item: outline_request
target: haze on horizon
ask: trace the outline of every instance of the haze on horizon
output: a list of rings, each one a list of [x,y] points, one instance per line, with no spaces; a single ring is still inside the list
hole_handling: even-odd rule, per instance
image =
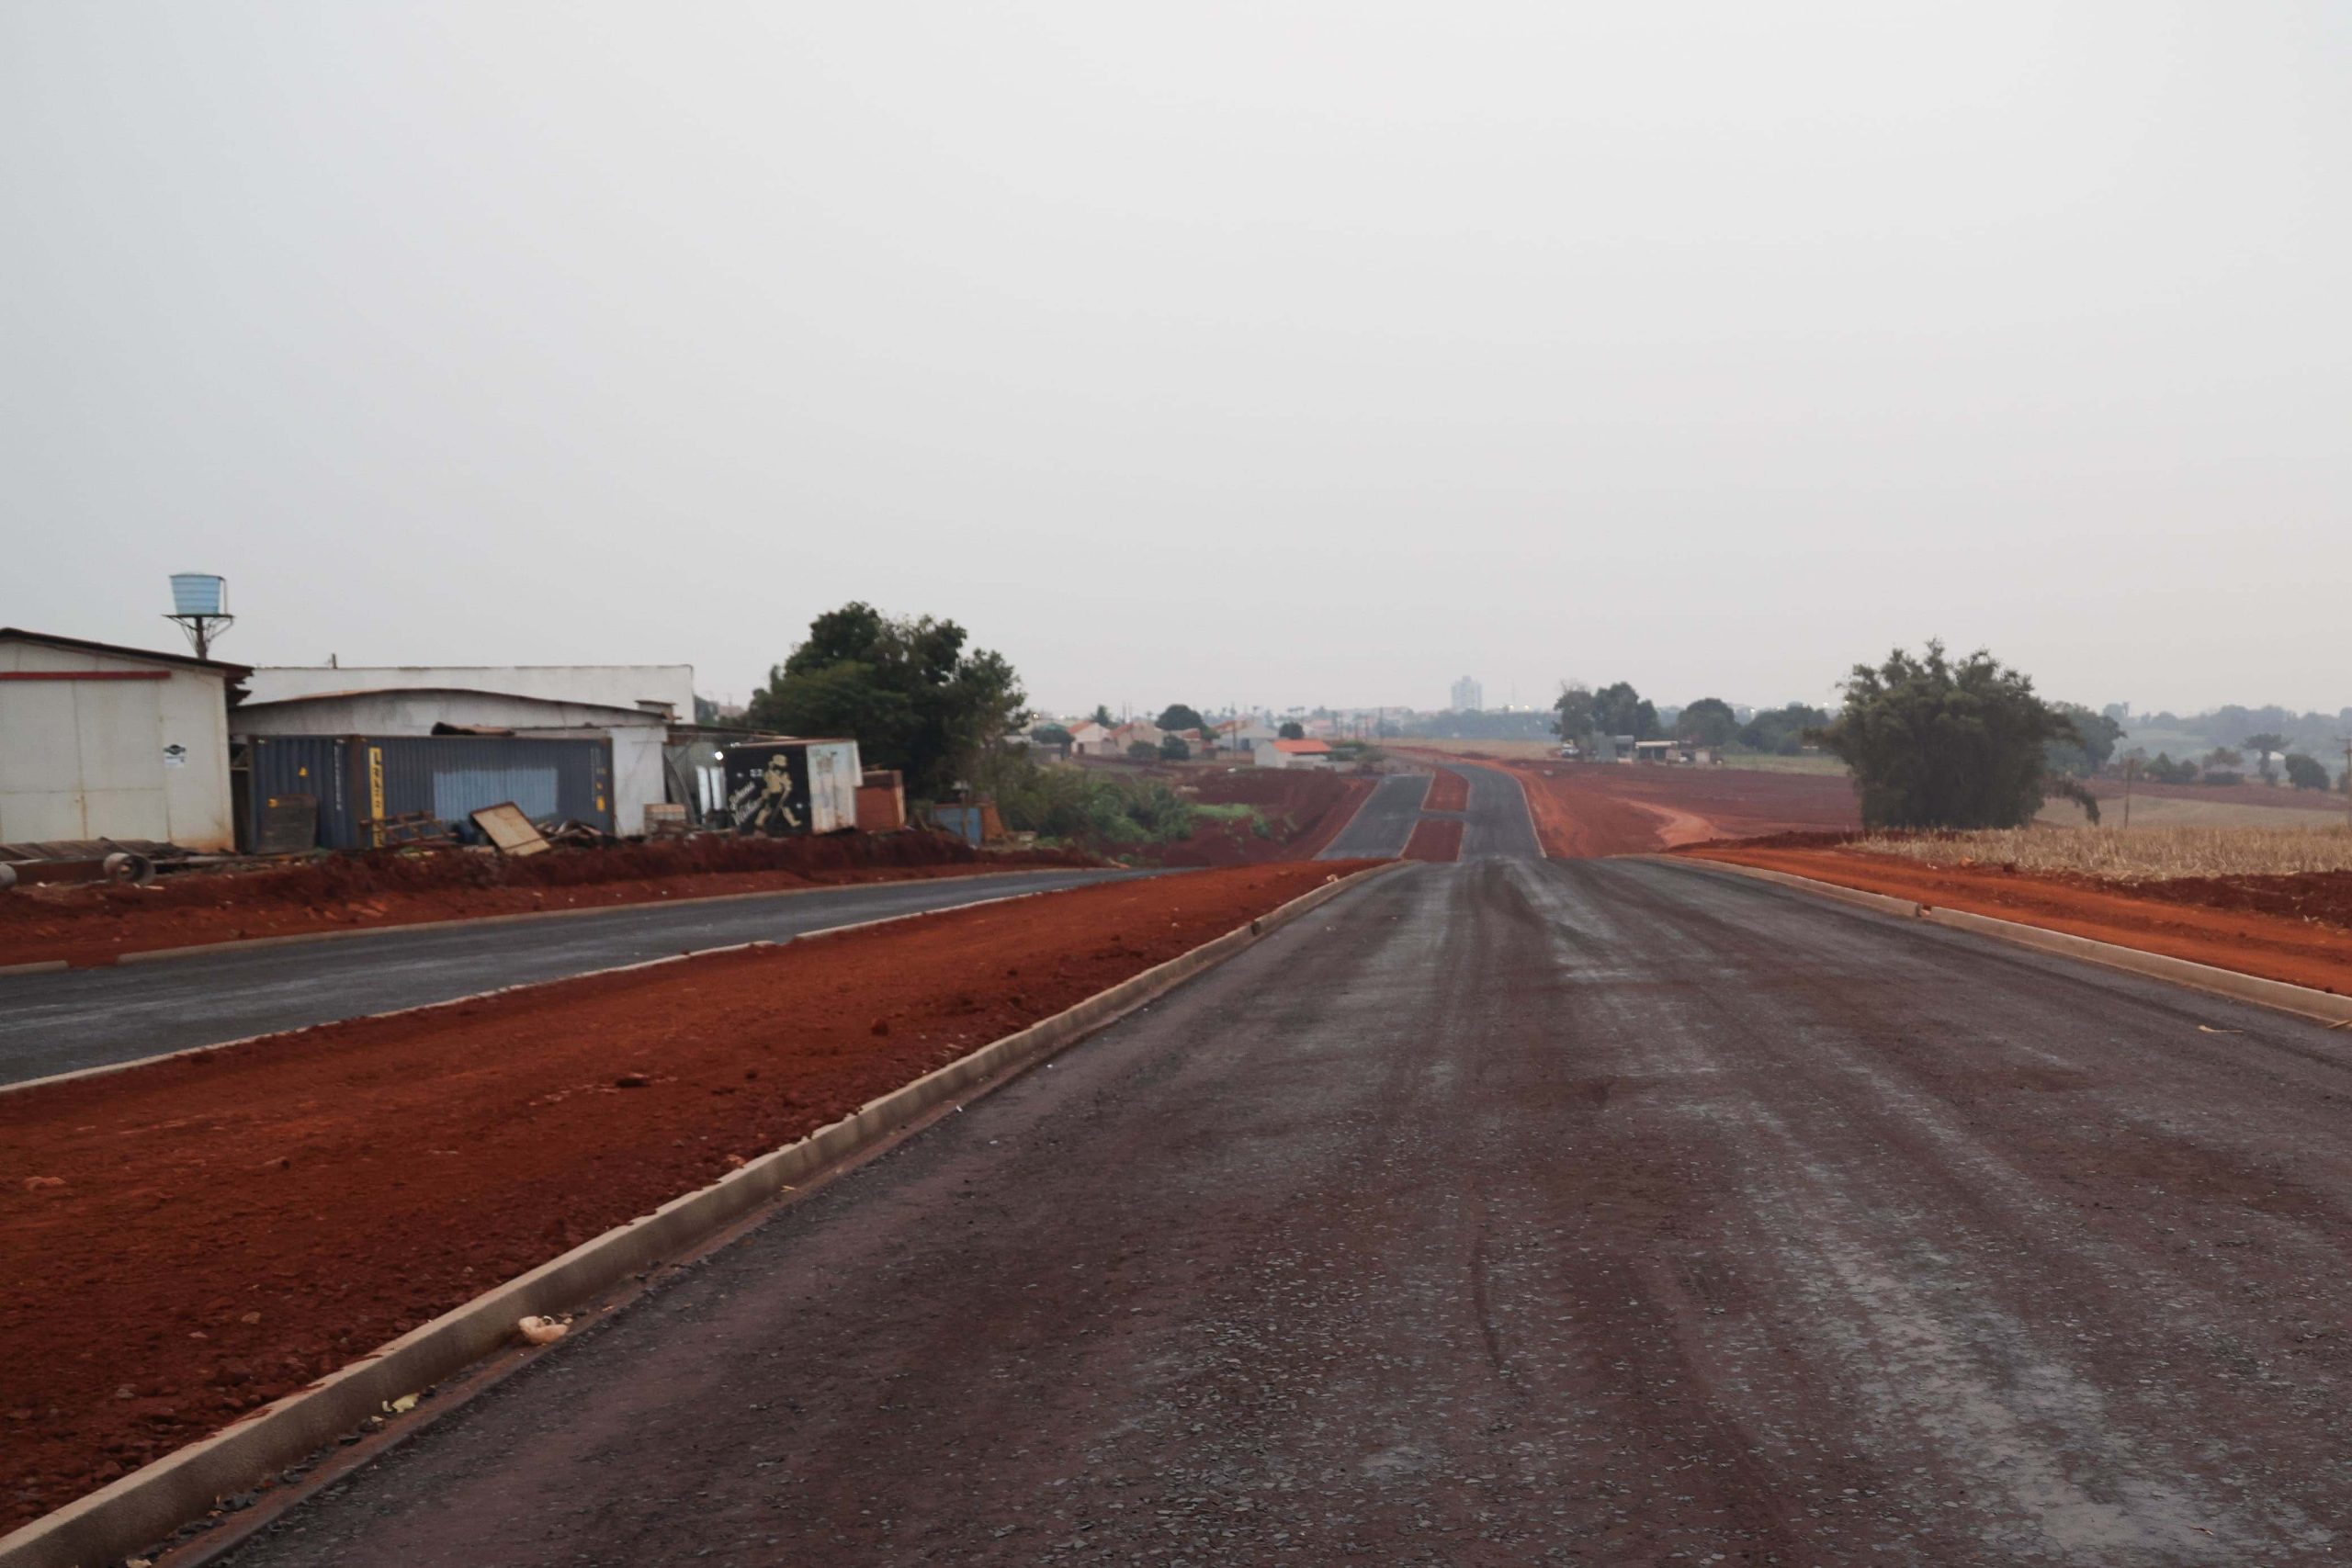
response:
[[[0,622],[164,647],[166,572],[221,571],[243,619],[220,653],[245,662],[692,661],[706,691],[741,697],[820,610],[850,599],[954,617],[1014,660],[1038,706],[1442,704],[1455,675],[1542,704],[1561,678],[1630,679],[1661,702],[1824,700],[1849,664],[1932,637],[1995,649],[2056,697],[2188,712],[2231,702],[2332,710],[2352,700],[2335,592],[2351,576],[2352,277],[2352,19],[2325,5],[1274,6],[324,7],[16,6],[0,26],[0,504],[13,548]]]

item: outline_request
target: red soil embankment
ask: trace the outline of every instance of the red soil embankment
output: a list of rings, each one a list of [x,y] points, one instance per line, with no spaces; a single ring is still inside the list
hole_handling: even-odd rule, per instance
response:
[[[235,873],[170,873],[147,887],[91,884],[19,887],[0,897],[0,964],[62,959],[77,965],[107,964],[121,953],[247,939],[574,908],[587,908],[732,893],[968,874],[1010,869],[1101,863],[1061,850],[984,853],[944,834],[910,833],[774,840],[711,836],[600,850],[562,850],[516,860],[474,852],[373,852]]]
[[[1412,861],[1450,862],[1458,861],[1465,825],[1461,819],[1423,818],[1414,828],[1401,858]]]
[[[1046,1017],[1367,863],[1351,862],[1228,870],[1091,887],[532,989],[397,1017],[351,1021],[0,1097],[0,1441],[10,1460],[3,1531],[290,1391],[487,1289],[992,1040]]]
[[[1524,785],[1539,838],[1547,854],[1555,858],[1587,858],[1656,851],[1698,841],[1793,831],[1860,828],[1859,814],[1849,783],[1844,776],[1775,773],[1744,769],[1522,761],[1466,752],[1454,755],[1510,773]]]
[[[1426,812],[1458,812],[1466,810],[1468,806],[1468,782],[1466,776],[1456,771],[1441,767],[1437,771],[1420,808]]]
[[[1702,858],[1758,866],[1952,908],[2004,919],[2290,983],[2352,995],[2352,948],[2342,929],[2244,908],[2218,908],[2184,901],[2189,889],[2157,895],[2160,885],[2104,885],[1993,869],[1939,867],[1840,848],[1715,843],[1680,852]]]
[[[1175,866],[1232,865],[1311,860],[1337,836],[1373,789],[1376,780],[1315,770],[1244,768],[1203,775],[1192,782],[1195,798],[1205,805],[1246,805],[1256,807],[1268,830],[1262,835],[1248,821],[1204,821],[1186,839],[1149,849],[1140,857],[1153,863]]]

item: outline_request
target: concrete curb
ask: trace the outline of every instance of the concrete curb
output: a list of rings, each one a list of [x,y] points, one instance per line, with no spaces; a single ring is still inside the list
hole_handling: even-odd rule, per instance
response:
[[[505,914],[368,926],[138,951],[116,955],[113,966],[220,954],[225,952],[302,944],[401,932],[445,930],[458,927],[481,927],[614,913],[647,907],[672,908],[767,898],[785,898],[866,888],[965,880],[959,876],[887,879],[882,881],[706,895],[679,898],[653,898],[582,908],[523,911]],[[1124,867],[1013,867],[1001,871],[971,872],[968,876],[1048,875],[1091,870],[1116,872]],[[55,967],[67,967],[65,961],[53,961]]]
[[[28,974],[52,972],[69,967],[67,961],[62,959],[33,962],[0,966],[0,976]]]
[[[477,1002],[519,991],[612,976],[709,956],[770,947],[933,915],[983,908],[1071,889],[1044,888],[830,926],[785,937],[780,941],[763,939],[701,949],[539,980],[526,981],[445,999],[232,1039],[0,1085],[0,1096],[45,1086],[115,1073],[169,1060],[278,1037],[293,1037],[341,1024],[400,1017]]]
[[[1787,886],[1799,890],[2084,962],[2330,1023],[2352,1022],[2352,998],[2004,919],[1914,902],[1771,870],[1686,857],[1645,856],[1647,860],[1724,872]]]
[[[328,1445],[393,1400],[455,1375],[513,1342],[519,1316],[559,1313],[695,1246],[824,1168],[872,1147],[920,1116],[1075,1043],[1362,883],[1405,864],[1391,861],[1325,884],[1252,922],[1139,974],[1025,1030],[1005,1036],[707,1186],[615,1228],[418,1327],[320,1381],[0,1539],[0,1568],[80,1568],[118,1559],[161,1540],[213,1507],[218,1497],[243,1490]]]
[[[1924,907],[1914,901],[1763,868],[1692,857],[1645,854],[1635,858],[1657,863],[1690,867],[1781,885],[1845,903],[1906,919],[1922,919]]]
[[[1973,932],[2046,953],[2075,958],[2109,967],[2332,1023],[2352,1021],[2352,998],[2034,926],[1951,908],[1928,908],[1923,918],[1930,923]]]

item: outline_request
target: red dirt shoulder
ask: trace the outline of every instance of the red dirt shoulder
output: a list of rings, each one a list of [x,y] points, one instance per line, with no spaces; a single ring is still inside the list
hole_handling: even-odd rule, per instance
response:
[[[62,960],[76,965],[103,964],[125,953],[242,940],[557,909],[602,908],[716,895],[972,874],[1009,869],[1100,863],[1091,858],[1061,852],[982,852],[941,834],[908,833],[795,840],[693,839],[677,843],[560,852],[519,860],[464,852],[350,855],[242,873],[175,872],[148,887],[84,885],[15,890],[0,898],[0,964]]]
[[[20,1523],[312,1379],[491,1286],[995,1038],[1044,1018],[1370,862],[1223,870],[1089,887],[516,992],[391,1018],[355,1021],[0,1096],[0,1410],[15,1479],[0,1529]]]
[[[2319,989],[2352,995],[2352,952],[2341,929],[2253,909],[2211,908],[2179,897],[2154,896],[2139,885],[2102,885],[1984,868],[1941,868],[1835,847],[1774,847],[1754,844],[1709,844],[1679,853],[1777,870],[1943,907],[2013,920]]]

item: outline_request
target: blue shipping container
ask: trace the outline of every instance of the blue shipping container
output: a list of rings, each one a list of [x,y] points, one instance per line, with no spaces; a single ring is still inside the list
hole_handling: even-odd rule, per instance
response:
[[[319,844],[346,851],[372,846],[369,820],[422,812],[445,824],[462,823],[473,810],[512,801],[535,820],[571,818],[613,830],[611,742],[602,739],[552,739],[493,737],[254,737],[249,742],[248,843],[258,841],[262,813],[271,799],[292,794],[309,794],[319,800]]]

